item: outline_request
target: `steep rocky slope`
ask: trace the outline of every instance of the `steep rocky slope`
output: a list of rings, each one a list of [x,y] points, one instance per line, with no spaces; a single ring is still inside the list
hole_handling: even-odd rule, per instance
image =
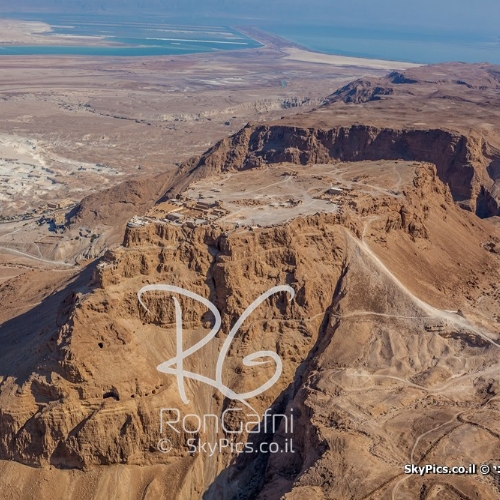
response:
[[[250,125],[231,138],[222,141],[198,161],[195,165],[215,171],[227,171],[251,168],[273,163],[288,162],[300,164],[317,163],[326,163],[334,161],[352,161],[390,159],[400,159],[430,162],[436,165],[439,177],[449,185],[456,200],[469,203],[482,215],[496,215],[498,211],[497,203],[490,194],[489,187],[492,183],[486,172],[486,166],[496,160],[486,155],[486,145],[482,143],[482,139],[475,135],[466,136],[440,129],[424,130],[402,130],[363,125],[341,126],[329,129],[322,128],[303,128],[298,126],[265,124],[254,127]]]
[[[369,118],[383,99],[358,104],[334,102],[310,114],[273,124],[247,127],[181,167],[167,189],[168,196],[181,192],[190,182],[219,173],[237,175],[240,170],[254,171],[256,184],[266,181],[265,166],[284,161],[304,165],[342,160],[397,159],[416,160],[410,182],[374,196],[360,189],[359,197],[329,213],[309,213],[273,227],[227,227],[222,224],[187,226],[159,223],[127,228],[122,244],[69,280],[58,282],[59,289],[47,297],[46,290],[31,290],[30,300],[38,305],[0,325],[0,491],[5,499],[63,498],[225,499],[330,498],[499,498],[494,475],[405,476],[404,464],[463,465],[498,461],[498,356],[500,329],[498,281],[500,235],[492,222],[496,211],[494,135],[479,129],[467,132],[464,126],[415,128],[396,123],[350,123],[352,113]],[[141,287],[159,283],[185,288],[211,301],[221,313],[221,331],[185,361],[185,369],[214,379],[216,361],[234,324],[249,304],[273,286],[288,285],[296,292],[292,301],[283,291],[265,300],[240,327],[224,359],[222,383],[237,394],[255,390],[274,376],[276,364],[243,364],[244,357],[261,350],[279,355],[284,372],[268,390],[247,400],[256,414],[294,415],[294,452],[237,454],[226,448],[215,454],[188,451],[191,436],[198,443],[231,438],[247,406],[202,381],[185,380],[189,402],[183,401],[175,376],[158,371],[156,366],[176,356],[176,307],[169,293],[149,290],[143,297],[147,311],[136,297]],[[175,293],[183,314],[184,349],[202,340],[218,322],[205,304]],[[197,428],[195,417],[179,432],[160,428],[162,409],[181,409],[184,415],[232,415],[228,428]],[[259,443],[283,445],[291,433],[282,417],[278,428],[251,436]],[[389,77],[391,85],[414,85],[415,73]],[[1,290],[12,301],[21,283]],[[168,439],[172,449],[163,454],[158,448],[161,439]]]
[[[69,224],[87,225],[93,227],[100,224],[118,227],[123,231],[123,227],[127,220],[137,213],[143,213],[154,204],[170,183],[172,174],[167,173],[130,180],[107,189],[85,197],[82,201],[68,216]]]
[[[384,78],[354,81],[326,99],[320,109],[301,115],[262,125],[249,125],[233,136],[222,140],[201,157],[190,160],[184,167],[189,171],[200,165],[202,171],[237,170],[286,161],[301,164],[321,162],[399,159],[429,162],[436,165],[439,178],[450,186],[454,199],[483,218],[499,214],[499,186],[500,142],[495,130],[500,123],[499,103],[500,69],[494,66],[450,64],[410,69],[403,74],[395,72]],[[200,170],[195,168],[192,175],[198,175]]]
[[[402,201],[386,197],[362,203],[350,213],[312,215],[279,227],[229,233],[215,227],[186,228],[155,224],[127,230],[123,247],[107,255],[105,263],[81,276],[73,285],[49,298],[32,311],[1,326],[3,367],[10,367],[1,383],[1,458],[40,468],[36,474],[52,484],[65,468],[75,469],[75,498],[96,498],[91,491],[105,491],[111,468],[125,463],[130,471],[119,479],[130,487],[129,498],[174,498],[198,498],[208,487],[207,498],[276,498],[290,490],[312,495],[322,490],[326,498],[357,498],[393,487],[419,433],[448,419],[465,403],[467,419],[478,418],[486,436],[495,412],[495,385],[488,386],[498,349],[472,329],[467,334],[457,315],[457,330],[438,334],[424,330],[426,324],[440,319],[415,297],[433,298],[431,306],[444,310],[460,309],[490,331],[498,324],[488,308],[478,309],[465,280],[477,279],[479,294],[498,278],[498,257],[480,245],[488,239],[488,226],[469,213],[455,207],[448,191],[430,167],[419,167]],[[297,295],[291,303],[279,295],[262,305],[242,328],[231,347],[224,369],[227,385],[239,393],[253,389],[269,378],[272,369],[241,367],[241,357],[262,348],[278,352],[285,368],[279,382],[251,404],[261,415],[270,404],[279,412],[295,408],[297,455],[241,456],[227,469],[234,455],[223,453],[214,458],[184,452],[187,435],[170,436],[175,448],[167,457],[157,451],[159,409],[182,407],[174,379],[155,370],[159,363],[175,355],[173,305],[162,292],[147,297],[148,314],[140,308],[136,292],[147,283],[173,283],[210,299],[222,313],[222,331],[226,333],[248,303],[274,285],[291,284]],[[220,413],[231,402],[208,386],[189,383],[191,403],[184,410],[195,414]],[[183,302],[185,338],[199,339],[213,321],[199,302]],[[190,368],[209,372],[225,337],[223,333],[195,357]],[[371,464],[370,477],[359,468],[359,486],[352,488],[355,464]],[[133,467],[140,464],[156,486],[148,490]],[[372,245],[391,256],[386,269],[369,249]],[[412,252],[411,276],[397,268],[406,261],[405,252]],[[486,460],[494,448],[486,448],[470,460]],[[488,481],[481,486],[485,498],[495,498]],[[473,486],[451,481],[451,486],[467,493]],[[453,377],[460,377],[453,392],[443,390]],[[13,486],[1,484],[8,498],[15,498]],[[1,468],[12,473],[16,468],[3,462]],[[280,440],[279,432],[260,439]],[[168,488],[158,477],[169,475]],[[31,317],[38,317],[36,329]]]

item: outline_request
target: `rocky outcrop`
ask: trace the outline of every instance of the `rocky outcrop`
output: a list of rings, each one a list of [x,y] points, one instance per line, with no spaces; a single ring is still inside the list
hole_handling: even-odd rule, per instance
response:
[[[122,225],[135,214],[144,212],[152,206],[167,187],[171,179],[171,174],[163,173],[158,175],[129,180],[105,190],[86,196],[67,216],[67,225],[87,225],[91,227],[101,224],[118,227]]]
[[[248,112],[265,113],[282,109],[299,108],[306,105],[319,105],[322,101],[301,95],[300,97],[293,97],[278,99],[264,99],[245,103],[218,110],[211,110],[193,114],[193,113],[164,114],[156,117],[163,122],[191,122],[210,121],[214,119],[229,117],[237,113]]]
[[[373,85],[371,81],[361,79],[350,83],[335,92],[326,98],[323,102],[323,104],[331,104],[336,102],[353,103],[357,104],[379,100],[384,96],[391,95],[395,92],[392,88],[378,85]]]
[[[402,199],[386,196],[371,200],[369,196],[352,211],[342,214],[319,214],[298,218],[282,226],[229,233],[218,227],[202,226],[191,228],[155,223],[139,228],[127,228],[123,247],[109,252],[87,282],[66,290],[52,316],[45,316],[28,347],[20,351],[14,342],[7,343],[4,354],[11,362],[28,357],[38,366],[35,372],[25,371],[2,381],[0,420],[0,458],[43,468],[50,466],[83,470],[102,465],[131,465],[176,467],[184,462],[184,473],[176,472],[177,498],[199,497],[208,486],[207,498],[230,498],[244,483],[248,498],[253,498],[284,474],[288,485],[332,451],[315,416],[323,413],[311,406],[314,382],[319,356],[336,340],[340,315],[363,310],[414,317],[420,308],[387,278],[375,272],[369,281],[380,292],[366,295],[359,273],[369,264],[360,260],[357,240],[365,232],[362,218],[373,219],[370,230],[380,237],[415,242],[433,239],[432,227],[447,214],[449,225],[461,212],[453,206],[449,189],[438,180],[434,166],[423,166],[416,169],[415,178]],[[268,406],[282,413],[293,404],[297,415],[297,442],[301,454],[278,461],[265,455],[240,457],[235,464],[231,452],[222,453],[215,462],[198,453],[191,457],[184,452],[190,433],[168,434],[173,450],[167,457],[157,451],[159,409],[182,406],[174,379],[158,372],[155,365],[175,355],[175,347],[169,339],[174,335],[175,313],[172,301],[163,293],[152,293],[145,298],[148,312],[140,307],[135,293],[149,283],[167,283],[186,288],[210,299],[222,314],[222,329],[208,349],[195,358],[195,368],[205,364],[200,360],[215,360],[227,333],[249,303],[272,286],[286,283],[294,288],[297,297],[290,303],[278,295],[262,305],[242,327],[229,351],[224,370],[227,385],[240,394],[259,386],[269,377],[270,369],[256,369],[241,364],[243,356],[261,349],[278,352],[285,368],[279,381],[270,390],[252,400],[252,405],[261,415]],[[185,411],[193,414],[220,413],[233,404],[207,385],[189,385],[191,396]],[[204,304],[181,298],[186,341],[200,334],[199,324],[206,332],[214,323]],[[348,365],[349,341],[335,359]],[[350,425],[341,414],[331,416],[340,430]],[[1,339],[7,339],[17,322],[1,329]],[[273,432],[259,437],[270,442],[280,437]],[[203,441],[208,435],[201,430],[195,438]],[[221,430],[215,436],[228,438]],[[464,231],[474,230],[466,222]]]
[[[172,331],[175,311],[165,296],[154,294],[147,298],[148,313],[141,309],[136,298],[137,291],[148,282],[166,282],[185,287],[209,298],[221,311],[225,333],[250,302],[273,285],[289,283],[297,290],[297,298],[290,307],[279,296],[257,311],[232,347],[227,369],[232,387],[242,392],[267,375],[247,369],[234,371],[244,356],[263,343],[283,356],[285,369],[280,385],[255,404],[262,412],[293,379],[295,371],[307,356],[317,338],[322,313],[331,302],[345,253],[345,238],[334,217],[323,216],[295,222],[292,226],[227,237],[222,230],[201,227],[190,231],[166,225],[150,225],[145,228],[127,231],[124,248],[110,253],[105,264],[95,272],[93,292],[89,287],[83,294],[69,291],[54,317],[49,317],[37,333],[37,341],[21,354],[39,360],[36,372],[26,374],[24,384],[14,377],[2,381],[2,398],[10,398],[11,390],[19,394],[0,410],[0,458],[30,465],[85,469],[95,465],[126,464],[155,464],[163,457],[156,449],[159,407],[180,404],[174,386],[156,371],[156,365],[174,354],[165,340]],[[206,307],[196,302],[186,307],[185,325],[205,324]],[[189,410],[198,414],[209,411],[204,402],[212,397],[213,389],[200,386]],[[22,355],[9,345],[3,355]],[[256,326],[263,322],[267,333],[264,339]],[[155,360],[150,359],[150,349],[162,354]],[[210,348],[216,352],[222,343],[220,338]],[[186,436],[178,436],[173,443],[181,445]],[[4,327],[1,338],[9,336]],[[303,252],[304,247],[309,249],[307,257]],[[328,274],[330,279],[319,283]]]
[[[402,471],[406,462],[448,464],[460,456],[464,463],[490,463],[498,456],[497,348],[492,341],[499,329],[498,244],[491,227],[472,212],[459,209],[454,201],[484,217],[495,213],[497,193],[490,183],[498,177],[497,152],[480,134],[445,130],[361,125],[301,126],[278,124],[248,126],[199,157],[182,165],[170,184],[169,196],[183,190],[192,180],[216,173],[254,169],[284,161],[300,164],[386,159],[424,161],[425,165],[414,165],[414,177],[395,193],[359,194],[337,212],[310,214],[273,227],[224,229],[216,224],[190,227],[159,223],[127,228],[122,245],[29,311],[0,326],[0,364],[8,369],[0,374],[0,472],[0,485],[8,484],[21,467],[41,489],[47,477],[80,486],[69,497],[119,497],[178,499],[366,498],[452,494],[465,498],[496,498],[498,491],[489,477],[479,483],[474,476],[404,478]],[[267,357],[264,364],[242,363],[245,356],[261,350],[278,354],[284,369],[276,384],[249,401],[260,416],[269,408],[280,415],[294,411],[295,453],[265,453],[237,454],[226,448],[214,456],[186,450],[189,437],[197,443],[221,438],[229,440],[239,421],[231,418],[228,428],[197,429],[195,417],[236,408],[236,402],[200,380],[185,381],[189,402],[182,401],[175,376],[157,371],[157,365],[176,356],[176,308],[171,296],[158,290],[146,293],[143,308],[136,297],[140,288],[153,284],[168,284],[187,289],[211,301],[221,313],[221,329],[208,344],[185,360],[185,369],[214,378],[215,362],[231,328],[254,298],[276,285],[290,285],[296,293],[292,302],[283,293],[270,297],[245,321],[230,346],[223,367],[223,383],[237,394],[252,390],[269,380],[275,366]],[[214,326],[215,318],[205,304],[179,295],[183,319],[183,348],[196,344]],[[108,193],[115,216],[131,191],[136,202],[134,212],[151,202],[162,185],[134,183]],[[179,407],[193,418],[179,431],[160,429],[160,411]],[[287,432],[282,418],[278,430],[260,432],[257,443],[284,444]],[[82,205],[78,217],[94,219],[99,197],[94,196]],[[397,75],[393,75],[394,85],[414,85]],[[164,438],[168,454],[157,449]],[[119,494],[109,485],[119,483]]]
[[[466,136],[440,129],[426,130],[400,130],[361,125],[328,129],[273,125],[248,125],[232,137],[224,139],[203,155],[184,164],[183,171],[189,173],[189,179],[194,180],[199,174],[207,175],[214,172],[249,169],[280,162],[289,162],[298,164],[327,163],[337,161],[388,160],[411,160],[436,164],[438,177],[450,187],[454,200],[483,217],[498,214],[498,201],[491,191],[493,181],[487,170],[487,166],[496,161],[496,157],[489,156],[483,139],[473,134]]]

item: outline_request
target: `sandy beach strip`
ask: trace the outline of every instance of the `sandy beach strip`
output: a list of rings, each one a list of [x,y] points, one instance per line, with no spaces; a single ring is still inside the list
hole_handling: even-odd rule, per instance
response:
[[[102,43],[105,39],[101,36],[69,35],[71,34],[55,34],[49,24],[37,21],[27,21],[11,19],[0,19],[0,46],[19,45],[89,45],[87,46],[106,45]],[[118,44],[109,43],[110,47]]]
[[[0,44],[18,44],[39,43],[43,38],[40,36],[52,32],[51,26],[43,22],[33,21],[26,21],[10,19],[0,19]]]
[[[281,49],[286,55],[284,59],[303,62],[325,64],[336,66],[348,66],[363,67],[372,69],[391,70],[403,70],[414,67],[421,66],[420,64],[383,60],[332,55],[309,51],[293,47],[285,47]]]

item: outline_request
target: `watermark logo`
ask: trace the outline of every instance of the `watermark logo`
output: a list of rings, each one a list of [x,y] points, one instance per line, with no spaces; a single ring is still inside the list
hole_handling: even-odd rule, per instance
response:
[[[221,415],[213,414],[198,415],[193,413],[183,415],[178,408],[161,408],[160,413],[160,435],[169,437],[163,437],[158,441],[157,448],[161,453],[167,454],[174,449],[173,441],[185,440],[183,444],[190,454],[199,453],[204,453],[210,456],[227,451],[233,454],[252,453],[274,454],[279,453],[295,453],[292,435],[294,430],[294,418],[293,409],[287,414],[272,413],[270,409],[266,410],[262,416],[253,413],[242,415],[243,410],[239,408],[229,408],[223,411]],[[263,440],[258,437],[268,435],[274,436],[280,428],[282,431],[281,442]],[[239,420],[237,425],[233,425],[240,415],[245,421]],[[201,436],[209,436],[213,439],[205,439]],[[252,439],[245,440],[245,435]],[[225,437],[215,438],[222,435]]]
[[[220,313],[214,304],[205,298],[189,290],[171,285],[157,284],[145,286],[139,290],[137,296],[142,307],[149,312],[142,296],[149,292],[166,292],[171,294],[175,309],[176,355],[157,366],[157,370],[176,377],[180,397],[184,404],[189,405],[185,381],[189,379],[203,383],[216,389],[224,396],[234,401],[240,402],[252,411],[244,415],[242,409],[234,407],[225,409],[221,415],[213,414],[198,415],[191,413],[183,416],[178,408],[161,408],[160,413],[160,439],[157,445],[158,451],[165,454],[184,446],[191,455],[197,453],[205,453],[210,456],[228,451],[232,454],[249,453],[295,453],[292,437],[283,438],[281,443],[262,439],[262,436],[273,436],[281,425],[285,435],[293,434],[293,408],[288,415],[271,413],[270,408],[260,416],[247,401],[269,390],[279,379],[282,373],[282,360],[276,352],[263,350],[252,353],[243,358],[243,365],[250,367],[264,365],[274,362],[274,373],[267,381],[252,391],[237,393],[223,383],[222,376],[224,363],[231,345],[244,321],[268,298],[279,293],[288,293],[290,302],[294,297],[295,292],[292,287],[285,285],[273,287],[253,301],[239,318],[231,329],[222,346],[217,359],[214,379],[186,369],[183,362],[213,340],[221,328],[222,321]],[[213,326],[207,335],[192,346],[184,350],[182,307],[176,294],[198,301],[211,311],[215,319]],[[254,436],[255,440],[247,440],[244,436]]]
[[[282,371],[282,360],[276,352],[264,350],[255,352],[244,357],[242,361],[245,366],[255,366],[264,365],[274,361],[275,365],[275,371],[271,378],[254,390],[243,393],[236,393],[222,382],[222,376],[224,362],[233,340],[244,322],[260,304],[273,295],[284,292],[290,295],[290,301],[294,298],[295,292],[293,288],[287,285],[276,286],[261,295],[249,305],[233,326],[223,344],[216,363],[215,379],[184,369],[184,361],[214,339],[221,327],[221,316],[215,305],[207,299],[189,290],[171,285],[157,284],[144,286],[137,294],[140,303],[145,310],[150,312],[143,300],[143,295],[148,292],[167,292],[184,296],[200,302],[210,310],[215,318],[214,326],[205,337],[186,350],[183,346],[182,310],[178,298],[172,295],[175,308],[176,334],[176,356],[158,365],[157,370],[176,377],[180,397],[185,404],[189,403],[185,386],[185,379],[192,379],[214,387],[227,398],[238,401],[251,408],[247,400],[263,393],[272,387],[280,378]]]

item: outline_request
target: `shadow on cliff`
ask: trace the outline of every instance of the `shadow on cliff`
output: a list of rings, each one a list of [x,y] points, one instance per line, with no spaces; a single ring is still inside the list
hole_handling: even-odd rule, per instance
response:
[[[51,294],[33,308],[7,321],[0,325],[0,343],[2,347],[0,355],[0,376],[6,379],[13,376],[18,386],[22,386],[29,378],[32,373],[43,373],[60,372],[61,370],[57,363],[61,356],[57,343],[58,334],[60,327],[69,321],[71,312],[78,299],[78,293],[88,293],[93,287],[92,278],[97,262],[93,262],[83,269],[62,289]]]
[[[440,129],[402,129],[378,127],[367,125],[337,126],[330,128],[310,128],[285,124],[247,126],[228,139],[222,140],[200,157],[192,159],[184,164],[184,168],[192,178],[200,178],[214,172],[242,170],[285,162],[303,165],[337,161],[346,162],[395,160],[426,162],[436,165],[439,178],[449,186],[453,197],[462,207],[472,211],[482,218],[499,215],[498,198],[492,190],[492,183],[500,173],[500,151],[488,146],[488,152],[478,148],[478,137]],[[183,186],[189,182],[186,176]],[[489,161],[489,167],[483,167]]]
[[[234,458],[228,467],[222,470],[203,495],[203,500],[253,500],[257,498],[266,484],[266,475],[271,454],[259,452],[253,453],[241,453]],[[315,360],[318,356],[328,345],[338,326],[338,321],[331,325],[331,313],[336,307],[343,295],[342,290],[342,285],[349,268],[348,264],[344,262],[331,302],[324,314],[318,333],[318,338],[306,357],[297,368],[293,380],[278,396],[270,407],[270,415],[289,415],[289,411],[292,401],[296,403],[298,393],[311,372],[315,369]],[[304,465],[304,457],[301,453],[300,446],[291,453],[284,446],[284,440],[279,427],[283,417],[280,417],[278,425],[264,425],[264,417],[257,428],[265,430],[252,436],[253,448],[259,448],[261,443],[267,443],[266,450],[273,440],[280,444],[279,461],[279,475],[287,481],[288,485],[287,489],[276,493],[276,498],[289,491],[294,481],[300,473]],[[300,419],[302,410],[293,403],[294,413],[294,419]],[[323,443],[318,443],[316,450],[318,459],[325,450]],[[305,435],[299,435],[299,441],[305,440]],[[295,441],[295,434],[290,432],[291,436]],[[285,424],[290,424],[290,416]],[[269,432],[263,432],[270,427]],[[285,449],[285,453],[280,452]]]

